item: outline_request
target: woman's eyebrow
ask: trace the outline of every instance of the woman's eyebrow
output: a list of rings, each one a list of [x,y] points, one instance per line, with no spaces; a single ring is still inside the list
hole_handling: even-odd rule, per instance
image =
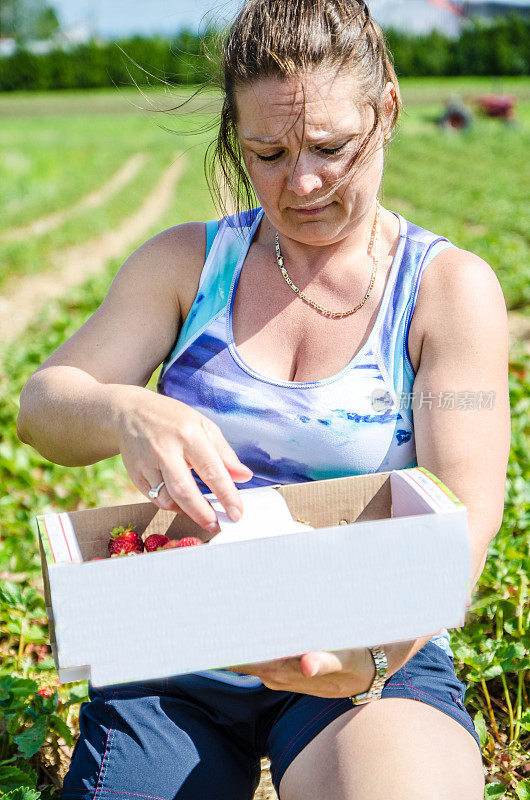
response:
[[[307,142],[314,143],[318,143],[335,140],[346,140],[362,134],[362,131],[342,132],[335,134],[309,135],[305,137]],[[242,139],[249,142],[256,142],[269,145],[281,145],[283,140],[267,137],[261,137],[257,136],[253,137],[241,134]]]

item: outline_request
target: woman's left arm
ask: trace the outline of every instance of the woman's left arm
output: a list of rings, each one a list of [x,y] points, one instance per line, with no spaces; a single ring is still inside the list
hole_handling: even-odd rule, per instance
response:
[[[506,474],[511,434],[508,377],[509,338],[506,305],[498,279],[489,265],[473,253],[455,248],[448,248],[438,255],[424,272],[413,320],[417,331],[421,331],[421,356],[413,388],[413,413],[417,461],[444,482],[467,508],[471,563],[470,583],[472,589],[479,579],[485,563],[488,546],[500,528],[503,516]],[[422,647],[430,636],[415,641],[384,646],[392,663],[391,672],[395,671]]]

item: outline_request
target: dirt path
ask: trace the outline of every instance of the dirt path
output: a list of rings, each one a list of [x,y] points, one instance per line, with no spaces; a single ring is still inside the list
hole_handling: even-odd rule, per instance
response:
[[[168,207],[172,199],[175,185],[185,166],[185,157],[177,152],[174,159],[137,211],[124,220],[119,227],[85,243],[68,248],[55,255],[53,259],[56,269],[22,277],[8,282],[0,299],[0,342],[5,343],[13,342],[47,302],[60,297],[70,288],[84,282],[87,278],[101,270],[110,259],[119,257],[140,242]]]
[[[0,237],[0,241],[10,241],[27,237],[44,234],[60,226],[65,221],[76,214],[98,207],[132,181],[147,161],[147,155],[143,153],[137,153],[130,158],[108,181],[93,192],[86,195],[69,208],[59,210],[33,221],[26,226],[10,229]]]

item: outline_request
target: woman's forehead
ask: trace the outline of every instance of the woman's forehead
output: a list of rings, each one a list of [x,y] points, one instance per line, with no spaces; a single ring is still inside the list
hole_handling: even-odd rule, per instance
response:
[[[287,78],[275,77],[263,78],[236,89],[235,97],[238,120],[238,132],[241,139],[274,143],[292,131],[294,135],[315,141],[331,134],[348,133],[362,133],[365,128],[365,108],[356,97],[354,80],[349,72],[323,71],[318,70],[299,77]]]

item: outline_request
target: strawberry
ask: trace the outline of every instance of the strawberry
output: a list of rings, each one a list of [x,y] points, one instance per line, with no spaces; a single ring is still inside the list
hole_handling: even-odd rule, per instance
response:
[[[111,557],[117,555],[127,555],[133,553],[142,553],[144,550],[144,544],[140,536],[133,530],[134,526],[129,525],[127,526],[121,526],[113,528],[108,545],[109,553]]]
[[[51,697],[54,692],[53,691],[50,687],[44,687],[37,690],[37,694],[41,695],[42,697],[47,698]]]
[[[177,547],[178,547],[178,542],[177,540],[169,539],[160,549],[164,550],[173,549]]]
[[[203,545],[203,541],[196,537],[184,537],[177,542],[177,547],[185,547],[199,545]]]
[[[171,540],[166,535],[160,534],[152,534],[146,538],[144,544],[146,551],[151,552],[155,551],[159,548],[166,544]]]

